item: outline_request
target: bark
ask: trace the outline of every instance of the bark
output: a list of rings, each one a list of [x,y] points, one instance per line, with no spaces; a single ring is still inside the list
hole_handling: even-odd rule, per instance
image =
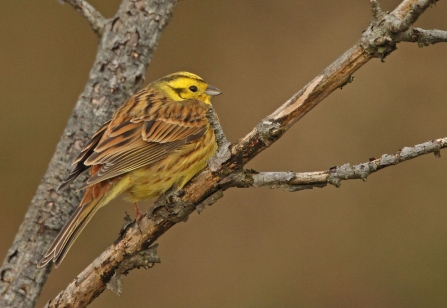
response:
[[[100,35],[98,53],[84,90],[80,96],[60,141],[30,205],[28,211],[0,270],[0,307],[33,307],[49,274],[51,267],[39,269],[35,266],[79,202],[82,193],[69,188],[60,193],[55,190],[66,175],[74,158],[92,134],[101,124],[109,119],[113,111],[143,84],[145,72],[164,28],[168,22],[177,0],[141,1],[136,2],[124,0],[114,19],[106,20],[83,1],[72,1],[74,6],[79,5],[79,9]],[[85,14],[87,9],[89,14]]]

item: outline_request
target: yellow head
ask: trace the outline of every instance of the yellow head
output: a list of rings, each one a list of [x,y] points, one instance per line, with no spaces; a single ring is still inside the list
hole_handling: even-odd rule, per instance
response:
[[[176,101],[179,101],[187,99],[197,99],[207,104],[211,104],[210,100],[212,96],[221,95],[221,91],[205,82],[202,78],[194,74],[187,72],[178,72],[166,76],[152,83],[152,86],[156,87],[163,91],[166,96]]]

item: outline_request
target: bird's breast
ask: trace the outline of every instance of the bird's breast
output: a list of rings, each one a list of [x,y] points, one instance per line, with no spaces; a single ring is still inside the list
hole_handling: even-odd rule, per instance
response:
[[[136,202],[145,199],[158,197],[169,189],[174,185],[181,189],[193,176],[206,167],[208,159],[215,155],[217,148],[214,132],[211,128],[208,128],[204,135],[199,139],[183,146],[175,150],[165,158],[150,165],[131,171],[127,176],[132,185],[128,190],[125,198],[133,202]]]

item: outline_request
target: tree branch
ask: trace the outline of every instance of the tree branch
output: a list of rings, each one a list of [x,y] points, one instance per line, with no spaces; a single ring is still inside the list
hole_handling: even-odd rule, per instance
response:
[[[414,5],[419,3],[421,1],[413,0],[403,0],[398,6],[398,7],[391,13],[399,19],[401,20],[405,18],[405,17],[412,9]],[[439,0],[436,0],[432,2],[436,2]]]
[[[106,24],[106,20],[99,11],[98,11],[91,5],[87,1],[83,0],[61,0],[64,2],[68,3],[74,7],[77,11],[81,13],[83,17],[87,20],[95,33],[100,37],[102,36]]]
[[[142,86],[145,73],[163,30],[167,24],[177,0],[162,0],[154,1],[146,0],[137,2],[128,1],[122,4],[113,20],[107,20],[100,42],[96,59],[84,90],[80,96],[61,139],[29,207],[28,211],[0,270],[0,307],[33,307],[37,299],[50,271],[50,267],[38,269],[36,265],[70,215],[79,203],[82,193],[70,188],[58,193],[56,189],[70,168],[71,163],[78,154],[82,146],[99,127],[110,118],[113,111],[132,94]],[[86,174],[79,180],[86,181]]]
[[[125,258],[115,272],[114,276],[110,280],[107,284],[107,288],[116,293],[119,297],[122,292],[122,287],[123,275],[127,275],[128,272],[134,269],[142,267],[146,269],[152,268],[156,263],[160,263],[160,259],[157,255],[157,250],[158,244],[155,244],[147,249],[140,252],[127,258]]]
[[[389,28],[392,33],[398,33],[403,32],[409,29],[417,20],[425,10],[437,2],[439,0],[423,0],[414,4],[411,10],[406,15],[402,20],[397,17],[392,21]],[[373,3],[377,0],[372,0]],[[383,12],[378,13],[384,14]]]
[[[419,28],[413,28],[400,34],[398,40],[405,42],[417,42],[420,48],[422,47],[441,42],[447,42],[447,31],[438,30],[436,29],[430,30],[426,30]]]
[[[403,33],[409,29],[412,25],[424,11],[438,0],[425,0],[413,1],[414,5],[410,6],[408,5],[410,1],[404,1],[395,11],[390,14],[381,10],[379,3],[375,0],[371,0],[372,8],[374,19],[370,24],[370,25],[364,32],[360,41],[360,44],[367,53],[375,57],[379,57],[383,60],[392,52],[396,49],[396,44],[402,41],[401,37]],[[404,9],[408,10],[405,14]]]
[[[354,72],[374,57],[383,58],[394,50],[396,42],[390,30],[391,23],[396,21],[394,16],[382,23],[380,18],[386,18],[389,14],[375,19],[372,24],[362,37],[362,42],[353,46],[320,74],[273,113],[260,122],[254,129],[237,143],[226,150],[228,145],[225,141],[220,143],[217,158],[211,160],[208,168],[198,174],[180,191],[170,191],[156,201],[155,205],[148,211],[147,216],[138,223],[138,227],[132,225],[123,232],[118,240],[89,265],[82,273],[49,303],[48,307],[77,307],[87,305],[106,288],[106,284],[114,275],[116,270],[125,259],[138,253],[148,247],[164,233],[177,223],[186,220],[193,211],[202,209],[205,205],[213,203],[222,196],[222,192],[225,188],[223,180],[233,173],[240,171],[244,165],[277,140],[295,123],[337,88],[346,83]],[[395,16],[404,18],[411,9],[415,1],[405,0],[396,10]],[[217,134],[221,130],[217,124],[213,126]],[[342,166],[339,171],[347,169]],[[419,5],[427,2],[422,0]],[[323,176],[321,173],[313,176]],[[378,29],[377,33],[371,29]]]
[[[365,181],[369,175],[390,166],[393,166],[417,157],[431,153],[435,153],[435,157],[440,157],[440,150],[447,147],[447,136],[410,147],[406,147],[393,154],[384,154],[378,159],[372,159],[367,162],[352,166],[349,164],[333,167],[325,171],[294,173],[296,172],[257,172],[253,170],[241,170],[230,175],[219,182],[220,187],[227,189],[231,187],[247,188],[252,187],[265,187],[273,189],[281,189],[293,192],[306,189],[311,189],[314,187],[324,187],[329,183],[339,188],[342,180],[361,179]]]

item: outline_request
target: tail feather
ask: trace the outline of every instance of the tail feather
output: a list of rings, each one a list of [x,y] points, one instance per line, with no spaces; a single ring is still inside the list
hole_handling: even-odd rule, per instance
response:
[[[38,267],[42,267],[49,263],[52,259],[54,261],[56,267],[61,263],[70,248],[74,242],[101,205],[101,199],[95,199],[84,205],[80,205],[75,211],[51,245],[44,257],[38,262]]]
[[[37,266],[42,267],[54,260],[56,267],[61,263],[73,243],[99,208],[100,208],[125,191],[130,187],[129,177],[116,177],[113,179],[98,183],[91,186],[86,189],[84,196],[80,204],[58,235],[44,256],[39,262]]]

